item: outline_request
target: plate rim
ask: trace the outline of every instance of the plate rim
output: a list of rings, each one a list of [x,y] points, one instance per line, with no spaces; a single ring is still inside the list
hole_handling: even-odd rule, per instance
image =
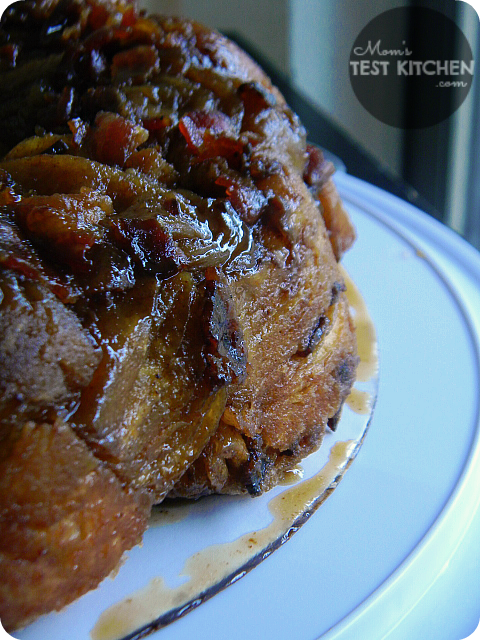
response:
[[[407,579],[420,564],[423,568],[435,566],[431,558],[439,557],[440,549],[443,557],[448,546],[447,564],[453,556],[465,537],[469,528],[480,509],[480,492],[469,495],[468,485],[480,477],[480,397],[476,396],[475,429],[470,449],[459,476],[446,501],[432,524],[418,543],[389,575],[360,603],[327,631],[318,636],[316,640],[337,640],[350,630],[354,631],[356,637],[367,637],[373,628],[388,628],[390,632],[401,623],[431,589],[439,575],[431,575],[426,588],[418,582],[416,589],[411,587],[415,582]],[[342,200],[347,209],[350,204],[389,229],[416,250],[422,251],[422,257],[440,279],[454,300],[461,314],[474,349],[474,357],[478,388],[480,388],[480,337],[474,325],[469,311],[454,285],[429,253],[424,251],[422,245],[422,235],[430,236],[440,253],[447,253],[450,260],[454,259],[461,264],[463,270],[472,278],[471,262],[480,275],[480,253],[458,234],[424,212],[398,197],[360,179],[344,173],[336,173],[335,180]],[[389,602],[397,601],[401,598],[404,610],[400,619],[390,613],[392,608],[387,606]],[[470,513],[466,520],[458,517],[459,512]],[[368,190],[368,205],[360,193]],[[387,202],[389,213],[385,213],[381,207],[383,202]],[[379,624],[381,618],[384,625]]]

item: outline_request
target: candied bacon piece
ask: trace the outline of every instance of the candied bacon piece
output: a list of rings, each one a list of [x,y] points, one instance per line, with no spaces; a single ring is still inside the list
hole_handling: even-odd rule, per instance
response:
[[[163,114],[158,116],[150,118],[144,118],[142,122],[143,127],[149,132],[149,141],[153,141],[161,144],[165,138],[165,134],[173,127],[174,123],[172,117],[166,114]]]
[[[245,109],[250,114],[257,114],[264,109],[274,107],[276,103],[276,99],[274,95],[266,90],[267,89],[257,82],[246,82],[239,86],[237,92],[244,104]]]
[[[303,174],[303,178],[306,184],[311,187],[313,186],[320,190],[333,174],[335,170],[334,165],[329,161],[325,160],[323,153],[318,147],[312,144],[307,144],[306,150],[307,160]]]
[[[147,81],[154,73],[158,72],[160,64],[158,52],[153,46],[140,45],[118,53],[113,56],[111,68],[111,72],[112,80],[116,83],[121,83],[130,81],[135,84],[139,84]]]
[[[238,139],[238,134],[231,119],[220,111],[192,111],[183,116],[179,123],[179,129],[186,141],[189,150],[203,159],[221,156],[228,158],[243,153],[243,145]]]
[[[103,112],[97,115],[94,126],[87,132],[85,143],[91,150],[93,158],[98,161],[110,165],[115,165],[124,166],[129,156],[142,144],[147,141],[149,135],[147,130],[116,114]]]
[[[148,130],[150,134],[154,134],[158,132],[161,132],[173,124],[171,117],[166,115],[163,115],[152,118],[145,118],[142,123],[144,128]]]
[[[256,222],[260,216],[268,200],[264,193],[254,185],[249,185],[239,177],[238,180],[226,175],[221,175],[215,180],[215,184],[226,188],[226,196],[243,221],[248,224],[252,224]]]
[[[182,117],[179,124],[182,134],[185,138],[190,149],[194,151],[198,150],[205,144],[207,136],[212,137],[222,135],[231,131],[230,123],[227,117],[221,112],[217,112],[193,111]]]
[[[276,98],[263,87],[263,86],[256,82],[247,82],[239,86],[237,93],[242,101],[244,106],[244,112],[242,126],[243,131],[252,128],[252,122],[261,112],[274,107],[276,103]]]

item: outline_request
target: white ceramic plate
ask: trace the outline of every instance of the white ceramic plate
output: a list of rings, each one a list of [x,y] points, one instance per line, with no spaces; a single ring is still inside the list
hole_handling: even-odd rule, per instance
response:
[[[478,540],[472,552],[471,533],[477,531],[480,474],[479,415],[480,255],[440,225],[406,203],[340,172],[336,182],[358,230],[358,242],[343,262],[361,290],[375,322],[379,339],[381,371],[377,408],[370,429],[353,465],[333,494],[285,545],[279,547],[254,569],[181,618],[149,637],[162,640],[263,638],[267,640],[329,638],[391,638],[458,640],[472,632],[480,612],[480,587],[473,572],[479,563]],[[150,597],[134,598],[134,603],[150,603],[152,589],[165,594],[154,576],[162,576],[177,595],[188,578],[180,576],[185,560],[195,551],[264,528],[272,518],[268,509],[271,494],[265,500],[213,499],[195,508],[187,518],[148,531],[143,548],[133,550],[115,580],[109,580],[61,613],[49,615],[15,635],[18,639],[87,640],[102,610],[145,586]],[[347,411],[330,443],[360,440],[369,418]],[[447,594],[442,610],[426,611],[430,596],[442,583]],[[468,569],[444,582],[467,544]],[[307,475],[326,464],[330,447],[326,441],[321,458],[304,464]],[[210,564],[214,569],[222,560],[220,547],[214,547]],[[327,470],[333,480],[342,469],[331,463]],[[250,544],[262,552],[261,534]],[[121,611],[110,621],[125,626]],[[447,608],[453,602],[457,615]],[[359,448],[352,444],[351,455]]]

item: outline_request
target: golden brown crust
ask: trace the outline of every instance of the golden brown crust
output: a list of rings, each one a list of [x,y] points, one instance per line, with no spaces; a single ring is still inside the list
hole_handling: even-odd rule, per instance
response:
[[[114,475],[99,462],[66,424],[58,421],[53,424],[25,423],[9,458],[0,464],[0,518],[1,522],[0,551],[0,615],[4,628],[10,629],[25,625],[43,613],[62,607],[94,587],[117,566],[125,550],[138,543],[145,528],[150,510],[150,503],[146,496],[123,489]]]
[[[267,375],[266,388],[254,390],[237,400],[238,410],[233,402],[228,404],[218,428],[201,455],[187,471],[171,493],[171,497],[196,497],[213,493],[234,494],[248,492],[257,494],[270,488],[283,478],[284,473],[321,445],[327,426],[335,428],[338,415],[354,381],[357,362],[355,336],[345,295],[341,294],[338,303],[331,311],[330,325],[324,337],[310,353],[295,353],[279,365],[275,376]],[[242,420],[241,408],[247,406],[250,420]],[[237,393],[242,396],[242,390]]]

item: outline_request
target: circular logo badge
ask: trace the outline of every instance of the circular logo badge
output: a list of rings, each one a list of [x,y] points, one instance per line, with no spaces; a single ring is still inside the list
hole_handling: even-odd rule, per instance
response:
[[[399,7],[385,12],[376,17],[363,29],[355,41],[350,54],[349,69],[352,87],[359,101],[369,113],[382,122],[397,128],[416,129],[435,125],[452,115],[464,101],[471,87],[474,73],[474,62],[471,48],[464,34],[454,22],[438,11],[423,7]],[[454,53],[446,54],[446,42]]]

